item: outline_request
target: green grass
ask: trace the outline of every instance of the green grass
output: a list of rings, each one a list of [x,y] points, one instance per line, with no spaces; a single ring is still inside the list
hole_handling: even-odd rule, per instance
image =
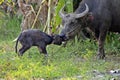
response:
[[[114,77],[115,78],[119,80],[120,78],[116,76],[112,76],[106,73],[110,71],[110,70],[119,69],[120,69],[120,65],[119,60],[120,60],[119,51],[120,44],[119,43],[118,45],[119,41],[113,39],[107,42],[106,43],[105,47],[106,45],[107,59],[105,60],[97,60],[95,57],[97,49],[97,45],[96,42],[87,40],[78,42],[77,39],[75,43],[71,44],[71,42],[68,42],[67,46],[65,47],[54,45],[52,44],[47,47],[47,50],[49,54],[49,58],[45,58],[43,54],[40,54],[36,47],[33,47],[25,53],[22,57],[18,57],[14,50],[15,42],[12,42],[12,40],[16,38],[20,31],[20,26],[19,28],[20,22],[21,21],[15,18],[14,18],[12,19],[7,19],[6,25],[2,26],[0,26],[1,27],[0,32],[0,79],[13,80],[36,80],[40,79],[51,80],[109,80]],[[100,72],[105,73],[105,76],[101,78],[97,79],[94,78],[94,75],[95,76],[93,72],[94,70],[98,70]],[[114,55],[109,53],[113,52],[118,53]],[[117,35],[114,36],[117,38]],[[80,76],[81,76],[81,78],[77,77]],[[109,39],[108,37],[107,40]]]

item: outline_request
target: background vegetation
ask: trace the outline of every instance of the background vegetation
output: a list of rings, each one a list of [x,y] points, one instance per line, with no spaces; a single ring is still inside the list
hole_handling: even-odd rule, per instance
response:
[[[15,42],[12,41],[19,35],[21,29],[20,28],[22,17],[18,18],[17,16],[10,17],[8,13],[5,13],[1,8],[0,13],[0,79],[11,80],[59,80],[109,80],[114,79],[119,80],[120,76],[118,75],[112,75],[109,71],[114,70],[120,69],[120,43],[119,39],[120,35],[115,33],[110,33],[107,37],[105,46],[106,50],[107,57],[106,60],[98,60],[95,58],[97,49],[97,45],[96,41],[88,39],[84,40],[82,38],[79,42],[76,37],[73,41],[69,41],[66,47],[61,46],[57,46],[52,44],[47,47],[47,50],[50,56],[46,59],[43,54],[39,54],[39,53],[36,47],[33,47],[24,54],[23,57],[18,57],[14,50]],[[57,16],[53,18],[52,17],[54,23],[51,22],[51,25],[56,26],[60,24],[61,22],[60,18],[58,14],[60,9],[64,4],[66,2],[62,2],[62,0],[58,0],[60,1],[56,7],[55,15],[56,13],[57,15]],[[73,11],[71,6],[69,6],[71,11],[69,12]],[[43,30],[43,27],[39,29]],[[56,27],[55,29],[52,31],[55,31]],[[52,24],[56,23],[55,24],[55,25]]]

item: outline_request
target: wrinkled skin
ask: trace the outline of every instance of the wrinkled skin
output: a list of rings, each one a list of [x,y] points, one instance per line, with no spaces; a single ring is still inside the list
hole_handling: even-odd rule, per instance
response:
[[[105,41],[106,35],[108,31],[115,32],[119,32],[120,34],[120,8],[119,4],[120,6],[120,1],[118,0],[82,0],[80,4],[79,5],[79,6],[74,13],[65,14],[60,12],[60,15],[62,19],[62,22],[63,28],[60,34],[61,35],[66,36],[66,37],[68,40],[74,36],[83,29],[87,27],[88,28],[93,32],[98,42],[98,52],[97,54],[99,59],[104,59],[105,57],[104,43]],[[81,16],[78,15],[84,12],[85,14]],[[87,9],[88,7],[88,11],[85,10],[87,10]],[[87,7],[86,5],[87,3]],[[86,14],[85,12],[86,11]]]
[[[62,25],[64,25],[64,27],[60,34],[60,35],[64,35],[65,33],[66,38],[70,39],[74,37],[81,29],[81,28],[80,24],[75,24],[79,22],[78,21],[74,19],[73,20],[69,20],[72,22],[68,22],[65,20],[64,19]],[[69,26],[70,25],[72,26]],[[72,27],[73,26],[75,27]]]

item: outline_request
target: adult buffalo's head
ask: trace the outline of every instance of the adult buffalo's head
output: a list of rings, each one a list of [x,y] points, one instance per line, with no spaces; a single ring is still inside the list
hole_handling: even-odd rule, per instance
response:
[[[62,24],[63,28],[60,34],[62,36],[66,36],[67,39],[69,39],[73,37],[79,32],[82,30],[81,21],[80,21],[83,16],[84,18],[85,14],[86,16],[89,10],[88,5],[85,3],[86,8],[83,12],[78,14],[74,13],[65,14],[62,12],[64,8],[64,6],[60,11],[60,15],[62,19]]]

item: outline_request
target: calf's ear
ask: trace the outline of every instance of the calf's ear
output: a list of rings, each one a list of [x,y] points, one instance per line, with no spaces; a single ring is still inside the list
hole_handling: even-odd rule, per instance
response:
[[[56,39],[54,38],[58,35],[55,34],[50,36],[54,39]]]
[[[60,35],[60,37],[62,40],[63,41],[67,41],[68,40],[66,36],[64,35]]]

